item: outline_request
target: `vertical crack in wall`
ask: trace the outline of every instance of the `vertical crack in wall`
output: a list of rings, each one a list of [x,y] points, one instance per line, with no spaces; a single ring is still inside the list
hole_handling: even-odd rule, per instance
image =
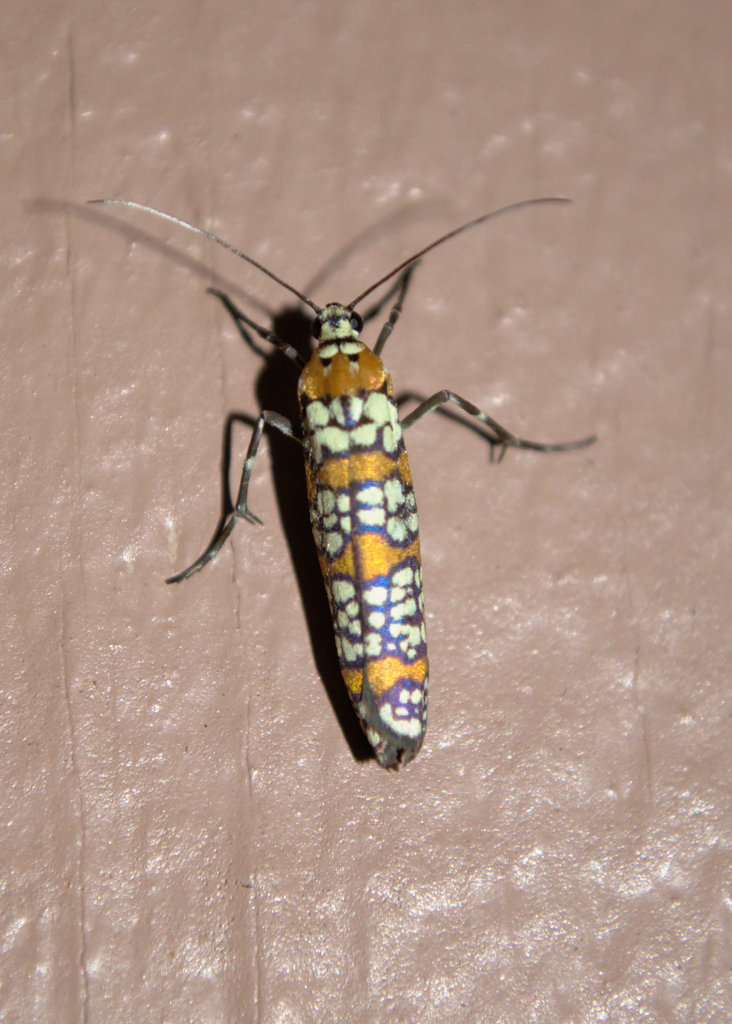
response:
[[[79,826],[77,884],[79,896],[79,920],[80,1018],[83,1024],[87,1022],[89,992],[86,937],[87,933],[85,877],[86,837],[86,817],[73,700],[73,672],[70,665],[67,643],[74,631],[69,622],[69,606],[65,584],[64,564],[58,566],[61,583],[61,634],[60,641],[72,774],[76,783],[77,811]],[[76,385],[77,363],[76,307],[77,302],[68,210],[65,215],[67,277],[69,285],[69,297],[70,375],[73,431],[72,438],[73,461],[72,488],[68,503],[70,511],[67,521],[66,546],[73,571],[83,574],[78,548],[73,544],[75,532],[73,516],[80,509],[80,454],[78,393]],[[68,150],[71,182],[75,181],[75,147],[76,113],[75,73],[73,39],[73,25],[69,25],[67,40],[68,82]]]

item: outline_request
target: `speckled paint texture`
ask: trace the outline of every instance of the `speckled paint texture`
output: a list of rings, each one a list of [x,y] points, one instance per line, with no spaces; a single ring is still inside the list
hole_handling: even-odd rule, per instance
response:
[[[0,829],[0,1019],[37,1024],[235,1022],[266,1024],[727,1024],[732,1017],[730,712],[731,270],[730,6],[724,2],[310,3],[23,4],[8,0],[2,14],[1,104],[3,401]],[[419,756],[402,772],[386,773],[369,756],[342,681],[308,519],[302,452],[275,434],[262,447],[249,497],[264,526],[240,525],[215,563],[175,587],[163,580],[199,556],[220,516],[222,442],[230,435],[234,478],[261,408],[296,419],[296,368],[245,343],[208,285],[224,288],[249,315],[297,341],[309,327],[282,289],[200,238],[128,212],[84,206],[85,199],[112,196],[139,200],[213,229],[322,302],[356,295],[387,269],[451,226],[515,199],[568,195],[574,205],[530,209],[460,238],[421,263],[385,357],[404,408],[446,386],[523,436],[559,441],[597,432],[596,446],[560,457],[514,451],[492,465],[482,439],[436,413],[407,433],[419,514],[430,655],[430,728]]]

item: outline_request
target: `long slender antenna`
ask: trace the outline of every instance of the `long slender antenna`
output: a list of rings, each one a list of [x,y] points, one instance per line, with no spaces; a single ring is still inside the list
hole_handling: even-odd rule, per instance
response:
[[[149,213],[200,235],[218,244],[257,268],[280,285],[295,295],[318,314],[322,311],[313,301],[293,286],[289,284],[256,260],[239,249],[211,232],[191,224],[183,220],[148,206],[132,201],[116,199],[96,199],[87,201],[92,204],[117,205],[139,210]]]
[[[471,220],[443,235],[402,262],[378,280],[347,305],[347,309],[352,310],[367,296],[377,288],[406,267],[430,251],[443,243],[469,229],[508,213],[521,208],[533,205],[556,203],[571,203],[570,199],[562,197],[543,197],[515,202]]]

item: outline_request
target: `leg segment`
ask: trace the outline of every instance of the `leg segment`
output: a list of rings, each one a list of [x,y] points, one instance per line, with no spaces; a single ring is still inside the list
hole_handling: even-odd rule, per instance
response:
[[[382,310],[393,297],[398,294],[404,286],[404,277],[411,275],[416,263],[407,268],[397,277],[395,281],[386,293],[366,311],[362,314],[362,318],[365,325],[380,314]]]
[[[261,520],[248,508],[247,501],[248,488],[254,462],[265,425],[274,427],[286,436],[299,440],[290,421],[278,413],[271,411],[263,411],[258,419],[248,447],[244,463],[235,507],[224,516],[218,527],[210,544],[198,559],[185,570],[166,579],[166,583],[174,583],[190,577],[215,558],[221,548],[230,535],[237,521],[241,519],[251,523],[261,524]]]
[[[399,284],[399,288],[396,302],[392,308],[388,319],[382,328],[372,351],[377,355],[380,355],[401,313],[407,290],[409,286],[412,274],[417,264],[416,262],[409,265],[398,280]],[[375,311],[370,311],[370,315],[375,315]]]
[[[232,317],[240,327],[240,331],[245,331],[247,327],[254,332],[263,340],[268,342],[277,348],[294,363],[300,370],[305,366],[305,361],[299,353],[290,345],[278,337],[273,331],[261,326],[252,320],[237,307],[226,293],[215,288],[207,288],[208,293],[218,297]],[[252,344],[251,339],[245,337],[248,343]]]
[[[588,446],[597,440],[595,435],[569,442],[550,444],[536,442],[516,437],[491,417],[484,413],[472,403],[448,390],[441,390],[423,402],[401,421],[402,428],[406,429],[425,415],[449,402],[455,404],[462,411],[473,417],[488,429],[480,432],[490,445],[492,460],[494,447],[500,447],[499,462],[501,461],[508,447],[527,449],[544,452],[570,451]]]

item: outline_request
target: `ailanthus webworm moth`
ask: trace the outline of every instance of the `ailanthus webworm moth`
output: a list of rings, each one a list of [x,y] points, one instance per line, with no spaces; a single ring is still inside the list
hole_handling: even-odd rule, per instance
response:
[[[166,581],[173,584],[194,574],[215,557],[239,520],[261,523],[248,506],[247,495],[254,462],[264,427],[273,427],[303,446],[311,526],[330,607],[339,662],[346,688],[379,765],[394,769],[413,760],[423,743],[427,718],[428,669],[417,510],[402,432],[431,411],[451,403],[482,425],[484,438],[503,455],[509,446],[544,452],[577,450],[596,441],[595,436],[556,445],[519,439],[467,400],[448,390],[438,391],[400,421],[391,378],[379,357],[401,313],[414,264],[429,251],[469,229],[514,210],[532,205],[569,202],[561,198],[540,198],[514,203],[466,222],[414,253],[345,305],[334,301],[322,307],[251,257],[210,232],[152,208],[124,200],[91,201],[141,210],[197,233],[233,252],[290,291],[315,312],[311,328],[316,345],[308,361],[271,331],[254,323],[226,299],[227,307],[239,321],[281,350],[300,370],[297,392],[301,417],[300,430],[281,414],[265,409],[258,418],[244,461],[236,504],[211,544],[191,566]],[[400,273],[396,300],[372,350],[359,339],[364,320],[354,308],[376,289]]]

